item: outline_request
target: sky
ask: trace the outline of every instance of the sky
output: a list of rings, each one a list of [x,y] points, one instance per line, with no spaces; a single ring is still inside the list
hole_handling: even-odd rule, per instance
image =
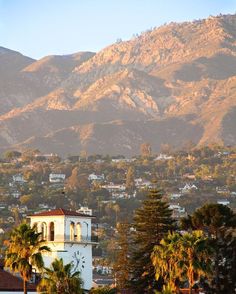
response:
[[[130,39],[133,35],[154,27],[173,21],[178,22],[204,18],[208,17],[209,15],[230,14],[236,13],[236,0],[0,0],[0,46],[18,51],[25,55],[38,59],[44,56],[54,54],[69,54],[81,51],[91,51],[96,52],[113,43],[118,39],[126,40]]]

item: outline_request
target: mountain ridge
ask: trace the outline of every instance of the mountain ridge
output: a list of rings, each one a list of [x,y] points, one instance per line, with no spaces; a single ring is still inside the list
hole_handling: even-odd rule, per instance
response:
[[[78,151],[86,149],[90,152],[96,153],[96,147],[103,145],[99,137],[111,147],[106,150],[111,154],[115,152],[132,155],[132,151],[138,152],[140,144],[147,141],[153,144],[155,152],[159,150],[162,143],[169,143],[177,147],[183,146],[186,141],[192,140],[196,145],[207,144],[214,142],[236,144],[233,110],[236,104],[236,15],[222,15],[198,21],[179,23],[173,23],[150,30],[131,40],[110,45],[97,53],[85,52],[64,56],[49,56],[37,61],[33,61],[21,70],[19,76],[30,79],[31,95],[23,94],[13,98],[21,100],[15,105],[19,108],[6,106],[0,114],[0,149],[37,147],[36,141],[45,152],[56,148],[59,154],[66,155],[66,144],[69,140],[62,140],[63,134],[66,139],[66,131],[73,133],[77,139],[76,143]],[[116,143],[117,147],[110,141],[110,128],[118,134],[122,133],[121,141]],[[186,128],[185,136],[180,143],[177,131],[179,125]],[[134,143],[130,144],[126,136],[132,132]],[[89,126],[91,131],[87,136],[83,130]],[[138,124],[139,128],[131,128],[131,122]],[[56,139],[59,148],[48,139]],[[156,142],[152,140],[156,129],[157,134]],[[118,120],[123,122],[119,127],[114,122]],[[151,125],[151,131],[147,130],[145,124]],[[47,144],[39,144],[39,137]],[[37,86],[42,89],[35,95]],[[132,146],[131,151],[127,148],[121,146]],[[165,131],[169,134],[169,138],[164,136]],[[162,126],[163,135],[158,128]],[[61,141],[57,140],[60,133]],[[173,134],[168,133],[170,128]]]

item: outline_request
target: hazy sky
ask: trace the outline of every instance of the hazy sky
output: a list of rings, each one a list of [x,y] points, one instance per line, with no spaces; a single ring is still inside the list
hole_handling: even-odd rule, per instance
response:
[[[19,51],[24,54],[35,58],[39,58],[51,54],[67,54],[82,51],[97,51],[121,38],[124,40],[131,38],[133,34],[141,32],[152,27],[157,26],[172,21],[180,21],[204,18],[210,15],[224,14],[236,12],[236,0],[0,0],[0,46]]]

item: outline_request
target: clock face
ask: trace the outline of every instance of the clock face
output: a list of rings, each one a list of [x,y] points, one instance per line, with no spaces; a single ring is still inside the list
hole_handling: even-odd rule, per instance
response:
[[[82,272],[85,266],[85,257],[82,253],[82,252],[78,250],[74,252],[72,257],[73,259],[73,269],[74,273],[76,271]]]

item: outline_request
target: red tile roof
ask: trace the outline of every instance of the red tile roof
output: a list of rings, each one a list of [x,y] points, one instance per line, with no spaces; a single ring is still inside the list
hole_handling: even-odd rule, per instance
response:
[[[10,293],[10,291],[14,292],[15,291],[22,291],[23,293],[23,283],[22,279],[12,275],[12,274],[1,269],[0,270],[0,292],[2,291],[6,292],[6,291]],[[29,284],[27,285],[28,291],[36,291],[36,285],[34,284]]]
[[[68,216],[74,216],[87,217],[92,218],[95,216],[91,216],[86,214],[79,213],[75,211],[67,210],[60,208],[58,209],[56,209],[42,212],[31,215],[30,216],[30,217],[37,216],[59,216],[63,215]]]

